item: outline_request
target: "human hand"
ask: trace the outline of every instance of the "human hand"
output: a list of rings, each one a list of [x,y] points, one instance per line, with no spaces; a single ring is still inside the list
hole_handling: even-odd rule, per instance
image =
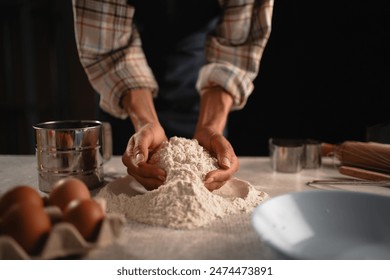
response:
[[[198,140],[199,144],[209,151],[212,156],[216,157],[218,162],[219,168],[210,172],[206,174],[204,183],[207,189],[212,191],[221,187],[228,181],[239,168],[239,164],[237,156],[236,156],[233,148],[227,139],[221,134],[209,128],[201,128],[196,130],[194,138]]]
[[[232,107],[233,101],[232,95],[227,92],[220,86],[211,86],[203,89],[201,93],[201,100],[199,117],[194,136],[203,147],[211,153],[211,155],[216,157],[220,168],[210,172],[205,177],[205,184],[206,188],[212,191],[223,186],[224,183],[231,178],[234,173],[239,169],[239,163],[234,151],[230,143],[223,135],[223,131],[227,121],[227,117]]]
[[[152,155],[167,138],[163,129],[159,123],[149,123],[140,128],[134,135],[132,135],[129,141],[125,152],[122,157],[122,161],[127,168],[127,172],[131,175],[148,190],[152,190],[157,188],[165,182],[166,174],[164,170],[150,163],[149,160]]]

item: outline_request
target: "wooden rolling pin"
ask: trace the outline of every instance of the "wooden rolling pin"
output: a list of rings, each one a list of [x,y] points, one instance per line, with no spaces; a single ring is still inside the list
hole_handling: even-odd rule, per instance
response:
[[[385,144],[373,142],[346,141],[338,145],[334,145],[326,143],[322,144],[322,154],[325,156],[333,155],[339,160],[341,165],[340,169],[340,173],[366,179],[371,178],[374,180],[378,180],[389,179],[390,169],[390,144]],[[371,172],[364,172],[369,171]]]
[[[353,167],[347,166],[339,166],[338,171],[342,174],[353,177],[365,180],[374,181],[390,181],[390,175],[388,174],[373,171],[360,168]]]

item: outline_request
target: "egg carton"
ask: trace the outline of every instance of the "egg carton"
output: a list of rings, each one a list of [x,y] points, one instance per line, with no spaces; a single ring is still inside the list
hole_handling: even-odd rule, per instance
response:
[[[111,213],[112,214],[107,214],[101,224],[100,229],[95,240],[93,242],[85,240],[76,228],[76,227],[71,224],[66,222],[58,221],[61,214],[59,210],[54,207],[47,207],[46,209],[51,219],[54,224],[47,238],[43,247],[38,255],[29,255],[12,237],[4,235],[0,235],[0,260],[37,260],[58,259],[70,257],[81,256],[87,254],[90,250],[104,247],[112,243],[120,234],[125,221],[124,216],[122,215]]]

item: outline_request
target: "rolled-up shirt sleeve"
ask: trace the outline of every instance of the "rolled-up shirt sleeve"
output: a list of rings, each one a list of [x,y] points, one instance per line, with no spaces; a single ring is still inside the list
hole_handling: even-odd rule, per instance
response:
[[[234,103],[232,110],[243,108],[249,96],[252,92],[254,88],[253,82],[259,72],[261,58],[270,34],[273,8],[273,0],[220,0],[223,10],[223,14],[220,22],[217,27],[215,32],[208,37],[206,48],[206,57],[207,63],[200,69],[197,85],[197,89],[201,94],[203,88],[217,85],[222,87],[233,96]]]
[[[156,81],[143,53],[139,34],[133,23],[134,8],[127,4],[127,0],[110,0],[106,1],[88,0],[73,0],[74,27],[77,47],[81,63],[84,68],[90,82],[93,87],[100,95],[100,105],[102,109],[119,118],[124,119],[128,117],[127,113],[121,106],[120,102],[123,96],[128,90],[138,88],[149,88],[155,96],[158,89]]]

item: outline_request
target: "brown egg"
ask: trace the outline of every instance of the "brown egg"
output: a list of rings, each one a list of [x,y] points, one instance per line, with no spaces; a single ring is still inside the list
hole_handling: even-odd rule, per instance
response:
[[[73,200],[65,210],[63,218],[64,222],[67,222],[73,224],[83,237],[86,241],[91,241],[95,240],[100,229],[101,224],[105,216],[104,212],[102,208],[95,200],[91,199],[84,199],[80,200]]]
[[[48,200],[48,204],[54,206],[58,206],[63,212],[67,206],[72,200],[79,199],[90,199],[91,197],[90,192],[87,186],[84,182],[79,179],[73,177],[69,177],[60,180],[54,183],[52,191],[49,194]]]
[[[7,210],[11,208],[14,204],[19,203],[26,204],[24,203],[34,204],[43,207],[44,203],[43,199],[40,195],[36,189],[30,186],[20,185],[21,186],[16,186],[10,189],[0,197],[0,218],[5,214]]]
[[[2,221],[2,234],[11,236],[27,253],[33,255],[38,253],[42,248],[51,229],[51,225],[50,218],[41,206],[27,202],[22,204],[20,203],[14,205],[4,214]]]

